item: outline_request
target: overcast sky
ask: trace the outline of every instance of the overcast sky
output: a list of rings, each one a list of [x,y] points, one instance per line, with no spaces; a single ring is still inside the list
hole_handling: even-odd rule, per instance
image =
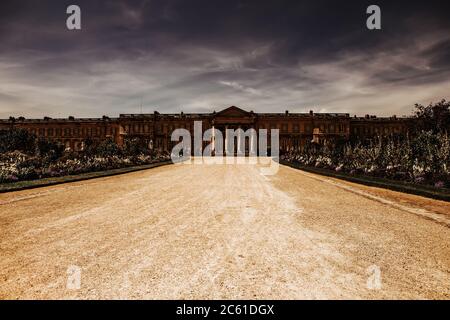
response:
[[[257,112],[306,112],[311,109],[317,112],[348,112],[352,114],[402,115],[410,113],[415,102],[425,104],[450,97],[450,34],[449,1],[420,1],[414,4],[410,1],[253,1],[213,0],[165,1],[143,0],[129,1],[1,0],[0,5],[0,118],[22,115],[26,117],[99,117],[103,115],[116,116],[120,113],[139,113],[142,105],[143,112],[209,112],[233,105]],[[69,31],[66,27],[66,7],[77,3],[82,9],[82,31]],[[366,27],[366,7],[377,3],[382,9],[382,31],[369,31]]]

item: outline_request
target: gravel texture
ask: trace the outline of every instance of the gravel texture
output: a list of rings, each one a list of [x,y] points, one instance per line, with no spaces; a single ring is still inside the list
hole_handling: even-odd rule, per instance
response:
[[[174,165],[122,175],[0,195],[0,299],[379,299],[450,299],[450,205],[445,202],[368,187],[307,173],[284,166],[273,176],[262,176],[257,165]],[[81,271],[80,286],[73,286],[73,269]]]

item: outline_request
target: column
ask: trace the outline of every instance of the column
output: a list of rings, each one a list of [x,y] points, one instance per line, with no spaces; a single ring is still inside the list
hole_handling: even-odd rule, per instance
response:
[[[237,150],[237,155],[241,155],[242,150],[241,149],[241,133],[240,135],[241,130],[241,126],[238,126],[238,130],[235,132],[238,132],[237,145],[236,152]]]
[[[211,151],[212,155],[215,155],[215,127],[213,124],[212,129],[212,149]]]
[[[226,156],[228,153],[228,137],[227,133],[228,125],[225,125],[225,130],[224,134],[225,136],[225,140],[224,155]]]

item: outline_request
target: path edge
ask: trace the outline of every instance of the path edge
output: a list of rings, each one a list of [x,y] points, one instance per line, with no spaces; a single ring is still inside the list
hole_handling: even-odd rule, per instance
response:
[[[370,177],[353,176],[324,169],[305,166],[295,163],[280,160],[280,164],[296,169],[305,171],[311,173],[322,175],[364,185],[386,189],[425,197],[443,201],[450,202],[450,193],[446,192],[440,192],[437,190],[433,190],[420,186],[415,186],[408,184],[404,184],[391,180],[380,178]]]
[[[19,191],[39,188],[75,182],[120,175],[150,169],[172,164],[171,160],[165,161],[149,164],[108,170],[102,171],[97,171],[79,174],[80,175],[70,175],[52,178],[45,178],[41,180],[37,179],[37,180],[22,181],[13,183],[8,183],[0,184],[0,194]]]

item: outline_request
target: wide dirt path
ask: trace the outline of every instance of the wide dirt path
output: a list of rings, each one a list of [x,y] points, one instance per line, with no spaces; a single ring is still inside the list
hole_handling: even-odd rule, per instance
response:
[[[262,176],[256,165],[173,165],[124,175],[0,195],[0,299],[55,298],[93,299],[97,298],[194,299],[222,299],[421,298],[450,298],[450,207],[448,203],[352,184],[315,175],[282,166],[275,176]],[[81,280],[77,290],[77,270],[80,270]]]

